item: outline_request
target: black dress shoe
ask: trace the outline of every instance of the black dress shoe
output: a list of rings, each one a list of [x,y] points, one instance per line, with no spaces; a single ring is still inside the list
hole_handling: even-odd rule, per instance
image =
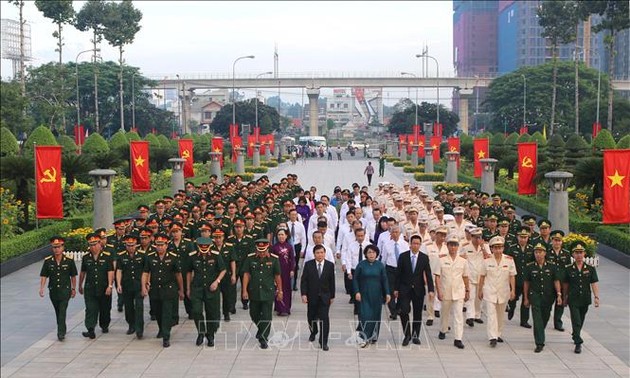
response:
[[[192,314],[189,314],[188,317],[189,320],[193,320],[194,318]]]
[[[439,332],[438,337],[440,340],[444,340],[445,338],[445,333],[441,332]]]
[[[426,326],[431,326],[433,325],[433,321],[432,319],[428,319],[426,322]]]
[[[509,307],[507,311],[508,311],[508,320],[511,320],[513,318],[515,310],[515,307]]]
[[[579,354],[580,354],[582,350],[581,348],[581,344],[576,344],[575,346],[574,353]]]
[[[118,312],[123,312],[123,306],[118,306],[117,309]]]
[[[328,351],[329,349],[328,345],[323,345],[322,348],[323,351]]]
[[[203,344],[204,336],[203,334],[199,334],[196,339],[196,343],[195,341],[196,346],[199,346]]]
[[[106,328],[102,328],[102,333],[105,333],[103,334],[109,333],[109,331],[108,327],[104,327]]]
[[[236,310],[237,309],[233,308],[230,310],[230,314],[236,314]]]
[[[414,337],[413,339],[412,337],[412,343],[416,345],[420,345],[421,343],[420,339],[418,337]]]
[[[130,326],[126,332],[127,335],[131,335],[131,334],[135,333],[135,329],[131,327]]]
[[[89,330],[85,332],[82,332],[82,336],[87,338],[94,339],[96,338],[95,334],[93,330]]]
[[[411,337],[409,336],[405,336],[402,342],[402,346],[408,346],[411,339]]]
[[[505,341],[500,337],[498,337],[497,340],[497,342],[502,343]]]
[[[243,309],[244,310],[248,310],[249,308],[248,303],[244,303],[242,307]]]
[[[390,314],[389,317],[391,320],[395,320],[397,319],[397,315],[395,314]]]
[[[143,337],[143,333],[137,333],[136,335],[137,339],[141,340]]]
[[[313,342],[314,341],[316,337],[316,333],[314,333],[312,332],[309,337],[309,342]]]
[[[474,321],[474,322],[479,324],[483,324],[485,322],[481,319],[479,319],[475,318]]]
[[[163,341],[163,347],[166,348],[170,347],[170,341],[165,339]]]
[[[207,337],[207,346],[210,347],[214,347],[215,343],[214,345],[214,337]]]
[[[440,318],[440,311],[434,311],[434,315],[436,318]]]
[[[298,289],[296,285],[293,286],[293,291],[298,291]]]
[[[526,328],[530,329],[531,328],[533,327],[528,323],[521,323],[520,326]]]
[[[466,324],[471,327],[474,327],[474,323],[473,319],[466,319]]]
[[[266,349],[268,348],[268,344],[264,339],[260,339],[260,348],[262,349]]]
[[[162,338],[163,336],[163,334],[161,330],[157,333],[156,338]]]
[[[558,326],[553,328],[556,330],[562,332],[566,331],[565,330],[562,326]]]
[[[155,315],[151,315],[150,317],[151,321],[155,321],[156,320],[156,316]]]
[[[497,343],[497,339],[491,339],[490,342],[490,346],[494,348],[495,346],[496,348]]]
[[[543,345],[537,345],[534,351],[535,353],[539,353],[542,352],[542,351],[544,347]]]
[[[57,337],[60,342],[63,341],[64,341],[65,337],[65,335],[57,335]]]
[[[459,349],[464,349],[464,345],[461,340],[455,340],[454,342],[454,346],[458,348]]]
[[[226,322],[230,322],[231,318],[230,320],[230,316],[229,314],[225,314],[224,317],[224,321]]]

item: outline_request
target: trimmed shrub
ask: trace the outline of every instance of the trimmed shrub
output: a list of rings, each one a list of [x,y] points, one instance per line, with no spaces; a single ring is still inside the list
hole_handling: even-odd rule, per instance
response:
[[[261,165],[267,167],[277,167],[278,165],[278,164],[277,160],[271,160],[269,161],[265,161],[261,162]]]
[[[17,140],[11,131],[7,127],[2,127],[0,130],[0,156],[13,156],[18,155],[19,151],[19,146]]]
[[[135,141],[142,140],[138,133],[134,132],[128,132],[127,131],[126,136],[129,142],[130,141]]]
[[[593,149],[594,155],[599,156],[603,156],[603,149],[613,149],[617,146],[611,134],[607,129],[602,129],[597,135],[593,141]]]
[[[411,162],[409,161],[405,161],[395,160],[397,161],[393,161],[392,163],[394,167],[400,167],[411,166]]]
[[[596,228],[595,232],[598,242],[604,244],[620,251],[626,254],[630,254],[630,234],[628,234],[627,230],[625,231],[615,226],[600,226]]]
[[[58,143],[62,146],[62,153],[65,154],[76,154],[78,147],[72,138],[66,135],[60,135],[57,139]]]
[[[58,144],[53,134],[49,128],[45,126],[39,126],[30,134],[25,143],[23,147],[23,156],[28,157],[34,157],[34,142],[38,145],[58,145]]]
[[[463,192],[464,187],[470,187],[470,185],[466,183],[459,183],[455,184],[445,183],[441,183],[439,184],[434,184],[433,186],[433,190],[436,194],[437,192],[436,187],[439,185],[448,192],[452,190],[455,194],[462,194]]]
[[[626,135],[620,139],[617,143],[616,148],[619,149],[630,149],[630,134],[628,135]]]
[[[13,257],[21,255],[39,248],[46,244],[48,240],[52,237],[70,229],[72,224],[68,221],[61,221],[45,227],[27,232],[12,239],[2,242],[2,247],[0,250],[0,262],[3,262]]]
[[[254,179],[254,173],[248,172],[238,175],[235,173],[229,172],[231,173],[224,173],[224,175],[230,177],[230,179],[233,177],[237,176],[241,176],[243,181],[246,182],[253,181]]]
[[[415,167],[409,166],[404,166],[403,168],[403,172],[408,173],[423,173],[424,171],[424,167],[423,165],[419,165]]]
[[[268,169],[267,167],[261,166],[260,167],[246,166],[245,168],[245,172],[248,173],[267,173]]]
[[[82,152],[88,154],[94,155],[99,154],[110,152],[110,148],[107,142],[101,135],[97,133],[92,133],[94,134],[89,135],[84,144],[82,148]]]
[[[415,173],[413,178],[417,181],[432,182],[438,182],[444,181],[444,174],[440,173]]]

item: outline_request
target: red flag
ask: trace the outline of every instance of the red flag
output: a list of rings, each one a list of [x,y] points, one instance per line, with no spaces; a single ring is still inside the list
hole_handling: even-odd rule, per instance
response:
[[[601,124],[596,122],[597,123],[593,123],[592,130],[592,138],[594,139],[601,130]]]
[[[441,137],[437,136],[432,136],[430,140],[430,146],[434,148],[433,153],[433,159],[434,163],[439,163],[440,159],[440,151]]]
[[[258,143],[262,142],[262,139],[260,139],[260,127],[258,126],[254,126],[254,143]]]
[[[473,144],[474,150],[474,177],[481,177],[482,169],[481,164],[479,160],[485,158],[490,158],[489,151],[489,139],[485,138],[480,139],[475,139]]]
[[[273,134],[269,134],[268,139],[270,151],[273,155],[275,151],[275,142]]]
[[[35,146],[35,174],[37,198],[36,201],[36,215],[38,219],[59,219],[63,218],[62,175],[61,166],[62,146]]]
[[[238,125],[236,124],[230,124],[229,129],[229,133],[230,139],[231,141],[234,137],[238,136]]]
[[[459,152],[461,155],[460,148],[460,141],[459,137],[450,137],[447,139],[448,151],[451,152]],[[460,165],[460,156],[458,156],[457,159],[457,166],[459,169]]]
[[[146,191],[151,191],[150,182],[149,153],[149,141],[130,141],[130,154],[131,158],[130,162],[132,190],[133,192]]]
[[[443,135],[443,125],[440,123],[435,122],[433,125],[433,135],[438,137],[441,139]]]
[[[413,125],[412,128],[413,132],[414,142],[415,143],[417,144],[419,140],[420,132],[420,126],[418,125]]]
[[[424,152],[425,136],[423,135],[418,135],[418,157],[424,159]]]
[[[619,150],[604,150],[603,155],[604,159],[603,196],[603,223],[607,224],[630,223],[630,149],[621,149]]]
[[[84,144],[85,138],[85,133],[84,126],[82,125],[76,126],[75,124],[74,131],[74,135],[75,143],[77,146],[81,146]]]
[[[526,143],[517,143],[518,149],[518,194],[523,195],[536,194],[536,184],[534,180],[536,175],[537,167],[537,142],[528,142]]]
[[[258,139],[260,146],[260,152],[261,156],[265,154],[266,152],[267,145],[268,141],[268,135],[260,135],[259,134]]]
[[[221,137],[213,137],[212,140],[212,144],[211,148],[213,152],[219,152],[221,153],[220,158],[220,165],[222,169],[224,165],[223,148],[223,138]]]
[[[242,147],[242,138],[239,136],[234,136],[232,139],[232,162],[235,163],[237,159],[237,149]]]
[[[248,139],[247,152],[249,158],[253,158],[253,153],[254,149],[255,139],[253,135],[248,135]]]
[[[194,144],[192,139],[179,139],[179,152],[180,158],[186,159],[186,162],[184,164],[184,178],[194,177],[194,170],[193,165],[194,161],[193,152],[193,148]]]
[[[412,153],[412,149],[414,141],[414,135],[412,134],[408,134],[407,137],[407,154],[409,157]]]
[[[519,135],[523,135],[528,133],[528,126],[525,125],[521,127],[520,126]]]

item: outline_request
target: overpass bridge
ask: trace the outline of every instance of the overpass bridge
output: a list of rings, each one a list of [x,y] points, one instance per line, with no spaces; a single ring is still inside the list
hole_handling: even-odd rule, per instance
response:
[[[445,74],[444,77],[414,77],[394,72],[308,72],[284,73],[277,77],[262,77],[255,73],[240,73],[234,76],[230,73],[205,73],[174,75],[149,75],[148,77],[156,81],[158,88],[184,90],[193,91],[197,89],[238,88],[305,88],[309,99],[310,127],[310,135],[317,135],[317,103],[321,88],[366,87],[391,88],[451,88],[457,91],[459,95],[459,107],[460,127],[464,132],[468,132],[468,102],[473,92],[473,87],[488,87],[494,78],[500,75],[484,74],[472,77],[457,77],[452,73]],[[630,91],[630,80],[626,78],[612,81],[614,90]]]

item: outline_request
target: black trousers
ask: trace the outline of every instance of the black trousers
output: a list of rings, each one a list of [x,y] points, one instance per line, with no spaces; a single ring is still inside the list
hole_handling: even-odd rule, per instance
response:
[[[299,244],[294,245],[295,259],[294,277],[294,281],[293,285],[296,286],[298,281],[298,277],[299,263],[300,256],[302,247],[301,243]]]
[[[417,295],[413,293],[401,295],[399,292],[398,304],[400,313],[402,329],[406,337],[419,337],[422,320],[422,314],[424,303],[424,299],[425,295]],[[411,323],[411,328],[409,325],[411,306],[413,306],[413,319]]]
[[[371,186],[372,176],[372,174],[367,174],[368,186]]]
[[[319,331],[319,343],[322,345],[327,345],[328,341],[330,325],[329,316],[329,311],[330,305],[328,301],[324,300],[320,296],[315,300],[309,299],[307,307],[307,318],[311,334],[317,334]]]
[[[386,265],[386,270],[388,281],[389,287],[392,288],[394,287],[396,274],[396,268],[392,267],[393,266]],[[387,305],[391,315],[396,315],[398,312],[397,306],[398,300],[392,297],[390,301]]]

